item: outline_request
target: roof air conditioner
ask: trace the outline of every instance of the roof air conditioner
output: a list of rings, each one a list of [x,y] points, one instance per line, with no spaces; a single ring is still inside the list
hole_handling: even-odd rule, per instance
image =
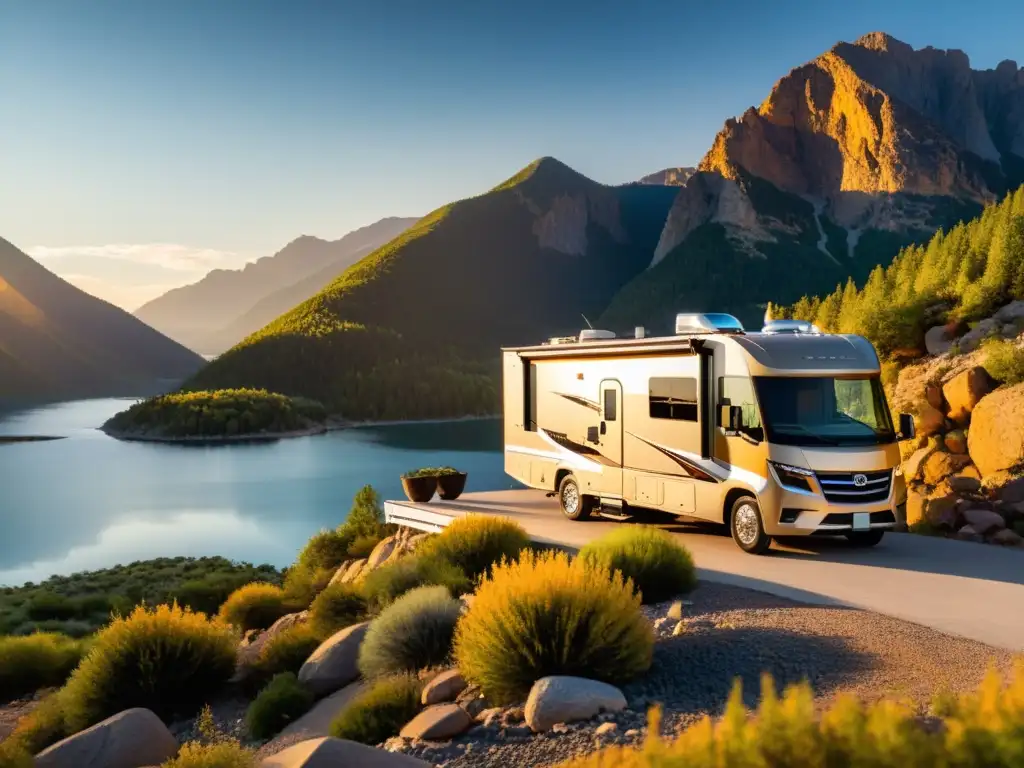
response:
[[[737,318],[729,314],[723,313],[682,313],[676,315],[675,334],[735,333],[744,333],[743,326]]]
[[[597,329],[582,329],[579,335],[579,341],[582,342],[588,341],[612,339],[616,338],[616,334],[612,331]]]
[[[769,334],[820,334],[821,332],[819,328],[808,321],[792,319],[781,319],[767,322],[762,329],[762,333]]]

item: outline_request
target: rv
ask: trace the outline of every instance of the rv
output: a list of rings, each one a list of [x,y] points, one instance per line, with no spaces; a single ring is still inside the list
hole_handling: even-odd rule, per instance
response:
[[[904,413],[894,427],[881,382],[878,356],[869,341],[859,336],[826,334],[803,321],[771,321],[760,332],[748,333],[734,316],[714,313],[677,315],[675,335],[647,338],[641,327],[628,339],[594,328],[534,346],[503,349],[505,472],[527,486],[552,492],[566,517],[578,521],[595,514],[624,521],[637,506],[727,525],[736,543],[748,553],[765,553],[776,536],[841,535],[858,545],[873,546],[895,525],[905,493],[897,441],[913,437],[913,419]]]

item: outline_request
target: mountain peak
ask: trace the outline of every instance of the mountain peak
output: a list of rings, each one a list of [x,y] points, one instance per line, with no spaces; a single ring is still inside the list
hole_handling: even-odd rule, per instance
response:
[[[912,52],[913,48],[908,44],[882,31],[873,31],[862,36],[855,41],[853,45],[870,50],[881,51],[903,51]]]
[[[570,187],[575,188],[581,184],[596,185],[597,183],[552,156],[543,156],[530,163],[513,176],[491,190],[492,192],[519,187]]]

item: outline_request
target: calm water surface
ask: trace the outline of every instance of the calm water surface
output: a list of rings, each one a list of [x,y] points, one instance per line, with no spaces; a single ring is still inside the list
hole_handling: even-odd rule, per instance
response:
[[[0,416],[0,435],[63,435],[67,439],[45,442],[0,444],[0,585],[38,581],[52,574],[64,574],[159,556],[223,555],[232,559],[283,566],[290,563],[305,540],[320,528],[335,526],[345,518],[353,495],[363,484],[372,484],[384,498],[402,497],[400,473],[420,466],[450,464],[470,473],[466,491],[494,490],[513,487],[513,482],[503,471],[499,420],[411,424],[354,429],[270,443],[215,446],[187,446],[121,442],[108,437],[96,429],[110,416],[131,404],[132,400],[106,399],[64,403]]]

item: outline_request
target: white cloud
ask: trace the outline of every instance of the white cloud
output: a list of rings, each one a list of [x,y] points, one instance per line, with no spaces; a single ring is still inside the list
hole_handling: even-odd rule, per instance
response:
[[[102,299],[131,312],[153,299],[184,284],[182,281],[172,282],[137,284],[129,284],[117,282],[87,274],[60,273],[60,277],[80,289],[91,295]]]
[[[49,260],[73,258],[97,258],[124,261],[161,267],[165,269],[188,272],[207,271],[221,266],[234,265],[241,260],[234,252],[169,243],[150,243],[146,244],[121,244],[66,246],[37,246],[27,249],[27,253],[34,258],[44,262]]]

